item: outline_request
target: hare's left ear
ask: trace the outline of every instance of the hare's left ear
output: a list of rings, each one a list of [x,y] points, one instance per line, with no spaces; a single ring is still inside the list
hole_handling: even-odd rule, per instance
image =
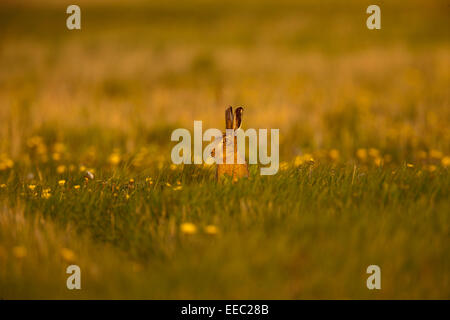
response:
[[[234,130],[238,130],[241,126],[242,122],[243,109],[242,107],[238,107],[235,111],[234,128]]]
[[[233,111],[231,105],[230,107],[226,109],[225,114],[226,129],[232,129],[233,127]]]

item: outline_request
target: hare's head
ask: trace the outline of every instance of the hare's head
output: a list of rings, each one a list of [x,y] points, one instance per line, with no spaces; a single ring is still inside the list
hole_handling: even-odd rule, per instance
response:
[[[225,117],[226,129],[230,129],[237,130],[241,127],[242,122],[243,108],[241,107],[236,108],[235,112],[233,115],[233,110],[231,106],[225,110]]]
[[[216,149],[218,149],[219,155],[226,157],[225,156],[225,146],[231,144],[232,140],[236,141],[235,132],[236,130],[240,129],[242,122],[243,108],[241,107],[236,108],[235,112],[233,114],[233,109],[230,105],[225,111],[225,124],[226,132],[223,132],[221,141],[217,144]],[[212,150],[211,155],[213,158],[215,155],[215,149]],[[230,151],[234,148],[230,148],[229,151]]]

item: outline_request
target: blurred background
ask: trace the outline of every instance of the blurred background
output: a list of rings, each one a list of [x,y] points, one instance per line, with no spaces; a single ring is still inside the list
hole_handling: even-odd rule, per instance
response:
[[[222,2],[205,0],[175,1],[80,1],[82,30],[66,29],[66,9],[70,1],[39,1],[3,1],[0,5],[0,151],[14,158],[20,156],[31,136],[39,135],[49,143],[64,141],[69,149],[80,156],[92,149],[103,150],[105,155],[115,149],[126,154],[148,152],[169,157],[171,131],[179,126],[192,130],[194,120],[204,120],[203,128],[224,128],[224,108],[229,105],[245,107],[244,128],[280,128],[281,160],[288,160],[297,155],[318,150],[338,149],[341,158],[355,157],[358,149],[372,147],[390,154],[388,161],[416,159],[433,150],[448,153],[450,145],[449,70],[449,7],[446,1],[380,1],[382,30],[368,30],[366,25],[368,1],[243,1]],[[103,162],[101,153],[96,161]]]

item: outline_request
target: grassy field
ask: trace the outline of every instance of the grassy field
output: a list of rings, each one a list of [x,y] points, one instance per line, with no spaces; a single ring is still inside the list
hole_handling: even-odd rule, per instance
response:
[[[450,299],[450,104],[450,44],[449,7],[445,1],[379,1],[382,13],[382,30],[370,31],[365,26],[367,1],[320,1],[235,1],[131,2],[78,1],[82,12],[82,30],[70,32],[65,26],[67,2],[49,1],[1,1],[0,12],[0,299],[34,298],[257,299],[384,299]],[[183,127],[193,131],[193,120],[203,120],[203,128],[224,128],[224,109],[229,105],[245,107],[243,128],[280,128],[280,170],[275,176],[260,176],[258,166],[250,166],[250,178],[233,183],[216,184],[214,166],[172,165],[170,159],[172,129]],[[82,290],[66,289],[66,266],[73,264],[81,266]],[[382,290],[366,289],[366,267],[373,264],[381,266]]]

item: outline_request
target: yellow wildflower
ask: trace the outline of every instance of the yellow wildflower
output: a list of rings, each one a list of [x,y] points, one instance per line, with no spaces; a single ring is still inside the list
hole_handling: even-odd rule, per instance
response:
[[[284,161],[280,163],[280,170],[287,170],[289,168],[289,164],[285,161]]]
[[[16,258],[20,259],[26,257],[27,253],[27,249],[23,246],[16,246],[14,247],[13,248],[13,254]]]
[[[35,190],[36,186],[36,185],[31,184],[29,186],[28,184],[28,188],[32,191]]]
[[[80,189],[80,185],[74,185],[74,189],[76,190]]]
[[[312,155],[307,153],[307,154],[304,155],[304,160],[310,162],[310,163],[314,163],[315,160],[314,159]]]
[[[65,145],[62,143],[58,142],[54,144],[53,148],[55,152],[59,153],[63,153],[65,150]]]
[[[71,250],[67,248],[62,248],[60,252],[63,259],[68,262],[74,262],[76,258],[76,257],[75,253]]]
[[[440,159],[443,157],[443,153],[441,151],[435,150],[431,150],[430,152],[430,156],[431,158]]]
[[[426,159],[427,157],[427,152],[422,150],[418,152],[418,157],[421,159]]]
[[[42,198],[47,199],[49,199],[51,195],[50,191],[52,190],[49,188],[45,188],[47,189],[43,189],[42,194]]]
[[[66,170],[66,166],[64,165],[59,165],[57,168],[57,173],[60,174],[64,173]]]
[[[11,159],[7,158],[4,159],[0,159],[0,171],[12,168],[14,164],[14,163]],[[0,157],[1,158],[1,155]]]
[[[64,180],[59,180],[58,182],[59,186],[64,186],[66,181]]]
[[[442,158],[441,162],[444,167],[446,167],[450,166],[450,156],[446,156]]]
[[[182,232],[186,234],[195,234],[197,232],[197,228],[194,224],[190,223],[184,223],[180,225],[181,232]]]
[[[114,153],[110,155],[108,160],[110,164],[115,165],[119,164],[121,160],[121,158],[119,154],[118,153]]]
[[[367,157],[367,150],[363,148],[361,148],[357,150],[356,154],[358,158],[362,161],[365,161]]]
[[[4,162],[7,168],[12,168],[14,164],[14,162],[10,159],[6,159]]]
[[[330,157],[333,161],[337,161],[339,158],[339,151],[335,149],[333,149],[329,151],[329,155]]]
[[[204,230],[205,230],[206,233],[209,234],[213,235],[218,233],[218,230],[216,226],[212,225],[207,225]]]
[[[378,157],[377,156],[374,160],[374,164],[379,167],[380,166],[382,165],[382,160],[383,162],[382,158]]]
[[[374,158],[380,157],[379,156],[379,150],[378,150],[374,148],[370,148],[368,153],[369,153],[370,156]]]
[[[55,161],[59,161],[61,159],[61,155],[58,153],[53,153],[52,155],[52,159]]]
[[[300,156],[296,156],[294,163],[295,166],[297,167],[303,164],[304,161],[302,156],[298,155]]]

